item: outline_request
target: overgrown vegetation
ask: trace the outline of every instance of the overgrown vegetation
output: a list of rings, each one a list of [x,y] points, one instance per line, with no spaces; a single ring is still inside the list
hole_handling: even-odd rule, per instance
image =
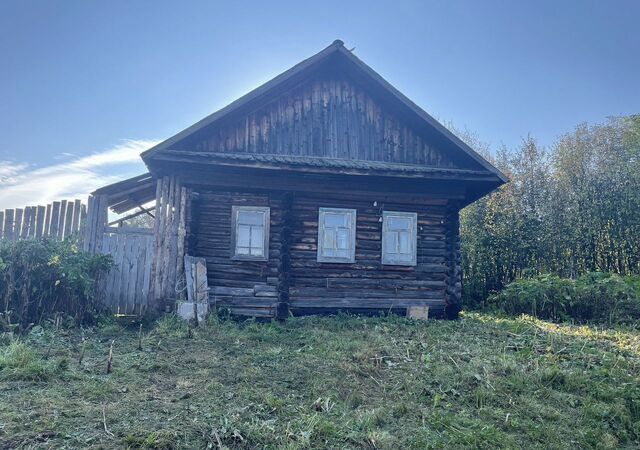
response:
[[[504,286],[522,276],[553,273],[563,277],[574,278],[594,271],[614,273],[621,275],[640,274],[640,115],[609,119],[607,123],[590,126],[584,124],[562,137],[551,148],[543,148],[531,137],[527,138],[519,149],[500,149],[494,159],[497,165],[512,181],[493,194],[478,201],[463,210],[461,217],[461,237],[465,303],[469,307],[481,306],[491,293],[500,291]],[[466,133],[460,133],[462,137],[489,157],[489,147]]]
[[[613,324],[618,323],[632,324],[640,321],[640,276],[628,276],[624,279],[616,274],[590,273],[574,279],[569,279],[547,274],[541,276],[520,279],[508,285],[500,292],[490,297],[489,303],[505,312],[513,315],[528,314],[534,317],[556,321],[576,320],[582,322],[593,322]]]
[[[80,323],[93,323],[102,308],[99,298],[99,291],[95,287],[100,278],[111,266],[110,257],[102,255],[89,255],[79,250],[75,242],[70,239],[63,241],[29,239],[15,242],[0,239],[0,330],[18,327],[24,329],[32,324],[39,324],[45,319],[62,313]]]
[[[245,449],[266,448],[362,448],[367,449],[498,448],[638,448],[640,440],[640,332],[632,329],[600,329],[548,323],[529,318],[499,319],[489,315],[467,314],[459,321],[415,322],[403,318],[311,317],[291,319],[285,325],[215,320],[188,333],[186,325],[169,316],[144,331],[140,349],[137,326],[126,329],[112,322],[95,329],[36,327],[20,341],[6,339],[0,346],[0,448],[135,448],[146,449],[211,448]],[[106,374],[107,357],[113,339],[113,372]]]

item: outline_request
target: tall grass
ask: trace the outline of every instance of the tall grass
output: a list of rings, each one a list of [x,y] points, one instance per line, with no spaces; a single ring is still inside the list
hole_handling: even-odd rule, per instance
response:
[[[489,298],[490,304],[509,314],[515,315],[526,314],[539,318],[556,322],[574,320],[580,322],[595,322],[613,324],[633,323],[640,320],[640,276],[630,276],[623,278],[615,274],[595,273],[588,273],[576,279],[561,278],[550,274],[529,278],[523,278],[509,284],[500,292]]]

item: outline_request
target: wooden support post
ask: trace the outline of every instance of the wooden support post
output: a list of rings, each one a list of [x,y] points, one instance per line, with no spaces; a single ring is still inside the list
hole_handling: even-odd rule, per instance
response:
[[[445,241],[448,267],[445,297],[446,303],[445,312],[447,319],[457,319],[462,307],[462,274],[461,267],[459,219],[459,210],[457,205],[453,204],[447,216],[446,222]]]
[[[179,179],[173,175],[157,179],[154,231],[154,247],[151,280],[151,299],[159,309],[165,306],[166,301],[169,305],[178,298],[175,288],[177,282],[183,275],[183,267],[186,214],[187,201],[189,194],[188,190],[182,187]]]
[[[283,321],[289,316],[289,300],[291,279],[290,260],[290,256],[291,238],[293,226],[293,214],[292,210],[293,198],[293,193],[285,193],[282,197],[282,224],[280,236],[280,253],[278,263],[278,282],[277,286],[278,296],[278,304],[276,308],[275,315],[277,319]]]

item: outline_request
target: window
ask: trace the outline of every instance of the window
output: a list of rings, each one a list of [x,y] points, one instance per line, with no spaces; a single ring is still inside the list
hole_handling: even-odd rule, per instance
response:
[[[408,212],[397,212],[383,211],[382,264],[393,265],[407,265],[412,266],[416,265],[417,231],[417,214]]]
[[[351,263],[355,262],[355,242],[356,220],[356,209],[319,208],[318,236],[318,245],[317,262],[326,262]]]
[[[253,260],[264,261],[268,260],[268,248],[270,213],[269,207],[255,207],[233,206],[232,209],[232,239],[233,259],[246,260]]]

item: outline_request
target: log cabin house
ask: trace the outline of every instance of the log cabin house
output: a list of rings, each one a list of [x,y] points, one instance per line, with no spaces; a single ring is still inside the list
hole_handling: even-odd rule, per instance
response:
[[[184,272],[183,257],[189,255],[206,258],[210,302],[244,315],[282,317],[292,314],[340,310],[400,310],[429,306],[430,316],[457,317],[461,300],[459,210],[508,181],[497,169],[381,77],[338,41],[225,107],[140,155],[150,173],[97,190],[89,201],[120,212],[155,198],[155,222],[152,240],[153,250],[148,296],[158,306],[176,301],[176,284]],[[96,213],[93,222],[103,225],[107,213]],[[101,244],[89,238],[88,247]]]

